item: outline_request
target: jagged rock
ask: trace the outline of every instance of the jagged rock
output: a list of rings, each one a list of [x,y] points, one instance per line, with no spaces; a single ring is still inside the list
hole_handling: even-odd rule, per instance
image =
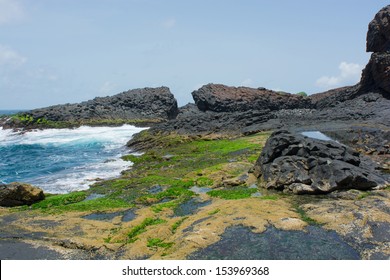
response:
[[[367,52],[383,52],[390,51],[390,4],[380,10],[375,16],[375,17],[369,24],[367,36],[367,43],[366,48]]]
[[[280,130],[273,133],[268,140],[257,161],[254,168],[254,174],[258,177],[262,177],[266,188],[281,190],[298,194],[309,194],[328,193],[337,190],[355,189],[364,190],[386,187],[387,182],[379,175],[375,173],[373,162],[367,163],[368,159],[362,159],[359,153],[348,147],[339,143],[332,141],[324,141],[306,137],[300,134],[292,133],[284,130]]]
[[[44,199],[45,197],[43,192],[40,188],[34,187],[28,184],[20,183],[17,182],[9,184],[0,184],[0,206],[10,207],[17,206],[26,205],[30,205],[34,203]]]
[[[277,92],[263,88],[231,87],[219,84],[208,84],[193,92],[192,93],[196,106],[202,111],[227,112],[233,112],[253,110],[275,110],[286,109],[307,108],[311,107],[311,103],[309,99],[299,95]]]
[[[376,89],[378,88],[390,93],[390,51],[387,52],[375,53],[372,54],[369,62],[363,71],[361,83],[363,89]]]
[[[52,121],[77,122],[90,122],[103,120],[122,121],[165,121],[176,117],[178,112],[177,102],[173,95],[167,87],[161,87],[157,88],[147,88],[130,90],[113,96],[99,97],[93,99],[82,103],[58,105],[45,108],[36,109],[26,113],[36,120],[42,118]]]
[[[366,48],[367,52],[374,52],[371,56],[370,60],[363,72],[360,84],[361,84],[363,91],[380,89],[390,93],[390,4],[380,10],[375,16],[375,18],[370,22],[367,34],[367,46]]]

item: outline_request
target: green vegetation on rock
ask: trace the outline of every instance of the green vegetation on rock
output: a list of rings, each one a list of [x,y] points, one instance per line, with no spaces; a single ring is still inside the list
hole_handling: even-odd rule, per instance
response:
[[[308,96],[306,92],[302,91],[295,94],[305,97],[307,97]]]
[[[301,207],[297,206],[295,208],[296,211],[299,215],[302,221],[303,221],[310,225],[319,225],[319,222],[309,217],[307,214]]]
[[[54,195],[47,196],[46,199],[34,204],[29,208],[26,206],[21,207],[22,210],[30,209],[34,210],[38,210],[49,213],[59,213],[69,211],[91,211],[111,209],[122,208],[128,208],[133,206],[133,204],[130,204],[119,199],[106,198],[106,197],[89,200],[85,200],[86,196],[87,196],[86,192],[73,192],[68,194]]]
[[[49,128],[69,128],[78,127],[83,125],[96,126],[108,126],[128,124],[141,126],[145,126],[150,124],[162,122],[160,119],[94,119],[71,121],[55,121],[49,120],[44,117],[37,118],[27,113],[19,113],[12,116],[12,121],[15,127],[19,127],[38,128],[42,129]]]
[[[249,198],[254,193],[258,190],[245,187],[238,187],[236,188],[220,190],[214,190],[207,193],[212,197],[216,197],[229,200],[232,199],[238,199]]]
[[[165,242],[159,238],[149,238],[147,242],[147,247],[153,248],[156,249],[159,247],[159,248],[163,248],[166,249],[172,247],[172,245],[175,243],[171,242]]]
[[[166,221],[162,219],[158,218],[145,218],[141,223],[141,224],[135,226],[128,232],[127,237],[127,243],[133,243],[138,239],[137,236],[142,233],[145,232],[147,227],[154,225],[163,224],[161,223],[166,223]]]
[[[180,226],[188,217],[184,217],[175,222],[173,224],[171,227],[171,232],[174,233],[175,233]]]
[[[195,195],[189,188],[196,185],[200,187],[212,187],[221,184],[218,173],[224,174],[232,178],[248,171],[261,152],[262,145],[270,133],[259,133],[254,135],[232,139],[218,139],[212,140],[208,139],[194,138],[172,134],[168,135],[151,135],[149,131],[142,131],[133,139],[131,143],[148,143],[149,147],[143,155],[127,155],[122,158],[133,162],[132,168],[124,173],[120,178],[96,183],[92,188],[95,192],[105,194],[112,198],[118,197],[130,203],[135,203],[153,206],[153,211],[158,212],[166,208],[174,208],[181,203]],[[164,189],[156,194],[150,194],[148,190],[158,185]],[[253,192],[252,190],[245,194],[240,197],[248,197]],[[163,199],[171,200],[162,204]]]

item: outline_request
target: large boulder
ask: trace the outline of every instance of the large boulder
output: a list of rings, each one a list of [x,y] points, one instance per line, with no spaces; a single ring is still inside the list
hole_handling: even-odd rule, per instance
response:
[[[361,157],[359,153],[348,147],[337,142],[320,140],[306,137],[300,134],[294,133],[284,130],[280,130],[273,133],[268,140],[259,157],[255,165],[255,175],[262,178],[266,188],[286,191],[298,194],[311,194],[328,193],[337,190],[355,189],[366,190],[386,187],[387,182],[374,170],[374,164],[367,159]]]
[[[9,184],[0,184],[0,206],[10,207],[17,206],[26,205],[30,205],[34,203],[44,199],[45,197],[43,192],[40,188],[34,187],[28,184],[20,183],[16,182]]]
[[[307,108],[311,107],[311,103],[309,99],[299,95],[277,92],[263,88],[234,87],[218,84],[208,84],[203,86],[199,89],[192,92],[193,98],[198,108],[202,111],[227,112],[239,112],[253,110],[272,110],[270,111],[285,109]]]

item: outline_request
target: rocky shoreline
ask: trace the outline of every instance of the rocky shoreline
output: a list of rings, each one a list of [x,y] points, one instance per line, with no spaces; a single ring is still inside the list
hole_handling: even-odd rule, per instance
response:
[[[128,155],[123,158],[134,163],[132,169],[123,172],[120,178],[96,183],[89,190],[62,195],[38,194],[38,199],[26,202],[12,197],[18,207],[0,207],[0,248],[9,252],[3,259],[24,257],[12,253],[24,246],[31,249],[26,243],[42,247],[42,254],[26,253],[25,258],[103,259],[309,259],[390,259],[390,76],[390,39],[389,35],[390,5],[379,11],[369,26],[367,37],[367,52],[373,52],[358,85],[331,90],[306,97],[268,90],[264,88],[232,87],[216,84],[205,85],[192,93],[194,103],[179,108],[173,95],[167,87],[130,90],[111,97],[98,98],[78,104],[68,104],[39,109],[0,119],[2,128],[25,129],[60,127],[70,127],[86,124],[94,125],[132,123],[138,125],[151,125],[150,129],[138,134],[126,144],[133,151],[143,151],[142,155]],[[302,135],[304,131],[321,131],[336,141],[311,139]],[[261,251],[258,244],[274,246],[273,254],[282,247],[290,252],[285,255],[269,255]],[[10,201],[9,186],[0,186],[0,196],[5,202]],[[333,250],[336,245],[344,250]]]

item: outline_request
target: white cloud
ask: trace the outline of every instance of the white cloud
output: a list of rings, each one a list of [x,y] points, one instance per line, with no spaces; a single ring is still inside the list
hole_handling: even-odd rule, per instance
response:
[[[2,65],[14,67],[18,67],[25,63],[28,60],[23,56],[19,54],[19,53],[12,49],[6,46],[0,45],[0,65]]]
[[[253,80],[249,78],[245,79],[244,81],[242,81],[240,85],[243,86],[248,87],[253,86]]]
[[[176,20],[173,18],[168,18],[170,19],[165,19],[167,20],[163,21],[162,26],[167,29],[173,29],[171,28],[175,27],[176,23]]]
[[[19,2],[15,0],[0,0],[0,25],[16,22],[24,18],[24,13],[23,8]]]
[[[107,81],[100,87],[99,92],[103,94],[112,94],[116,87],[116,84],[115,84],[111,82]]]
[[[329,89],[333,87],[343,86],[344,85],[357,83],[360,79],[363,66],[353,63],[341,62],[339,66],[339,68],[340,72],[338,76],[323,76],[318,79],[317,78],[316,85],[319,87]]]
[[[40,66],[39,68],[31,70],[28,72],[27,73],[29,76],[35,79],[38,79],[52,81],[52,82],[57,81],[59,80],[59,76],[57,75],[55,70],[51,67],[47,66]]]

